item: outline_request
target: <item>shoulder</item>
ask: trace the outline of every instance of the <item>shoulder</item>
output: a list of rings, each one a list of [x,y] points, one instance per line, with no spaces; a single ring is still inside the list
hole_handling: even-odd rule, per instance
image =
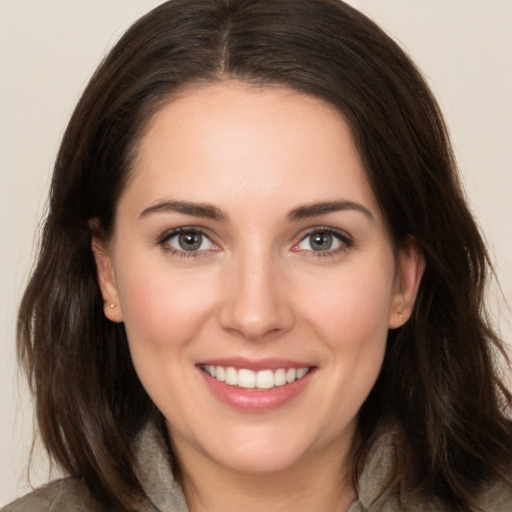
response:
[[[85,485],[81,480],[73,478],[64,478],[50,483],[43,487],[17,500],[1,509],[1,512],[93,512],[100,512],[104,509],[92,496]]]
[[[188,508],[179,483],[174,480],[164,439],[155,421],[146,425],[141,431],[134,442],[137,461],[137,469],[139,481],[148,499],[140,504],[140,512],[153,512],[157,510],[164,512],[187,512]],[[112,512],[112,509],[101,504],[89,490],[84,481],[78,478],[69,477],[54,481],[2,508],[0,512]]]
[[[355,503],[349,512],[447,512],[452,509],[435,496],[426,496],[422,494],[412,493],[403,490],[394,478],[394,472],[396,456],[395,448],[397,441],[396,433],[391,429],[384,432],[378,436],[371,450],[359,480],[359,501]],[[489,512],[512,512],[512,474],[510,479],[493,482],[485,487],[479,495],[476,506],[478,510]]]
[[[485,511],[496,512],[512,512],[512,485],[504,482],[499,482],[489,487],[482,493],[479,503],[480,508]]]

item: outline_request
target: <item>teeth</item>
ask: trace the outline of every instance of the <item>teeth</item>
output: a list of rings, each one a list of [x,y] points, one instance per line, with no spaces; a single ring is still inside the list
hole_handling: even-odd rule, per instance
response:
[[[225,381],[225,371],[223,367],[216,367],[210,366],[210,375],[220,381],[223,382]]]
[[[292,368],[291,368],[287,370],[286,375],[286,379],[288,383],[289,383],[293,382],[296,378],[296,369]]]
[[[269,370],[271,369],[255,372],[248,369],[241,369],[237,370],[232,367],[227,367],[206,365],[202,368],[211,376],[221,382],[225,382],[230,385],[237,386],[248,389],[256,389],[265,390],[291,383],[304,377],[309,371],[309,367]]]
[[[308,368],[301,368],[297,370],[296,378],[299,379],[303,378],[307,373],[308,372]]]
[[[232,367],[230,367],[226,369],[225,376],[225,382],[230,385],[234,385],[234,386],[238,385],[238,372]]]
[[[275,386],[275,381],[274,374],[271,369],[257,372],[256,377],[256,384],[258,388],[263,389],[269,389]]]
[[[274,375],[274,385],[277,386],[281,386],[287,383],[286,375],[286,371],[283,369],[277,369]]]
[[[240,369],[238,372],[238,383],[237,381],[238,386],[245,388],[254,388],[256,385],[256,374],[252,371],[245,369]]]

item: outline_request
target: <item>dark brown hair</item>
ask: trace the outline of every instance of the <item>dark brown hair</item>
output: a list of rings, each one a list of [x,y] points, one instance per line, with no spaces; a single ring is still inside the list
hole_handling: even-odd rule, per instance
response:
[[[124,327],[105,319],[91,247],[90,219],[98,219],[107,236],[114,227],[116,207],[143,131],[152,115],[175,93],[187,86],[233,78],[250,84],[285,86],[320,98],[337,108],[349,123],[371,185],[397,247],[413,236],[425,256],[426,268],[412,317],[404,327],[390,332],[384,364],[377,383],[360,411],[354,478],[356,482],[379,427],[393,424],[399,436],[395,485],[405,490],[438,497],[456,510],[472,511],[482,486],[504,476],[512,460],[512,428],[503,411],[512,398],[499,379],[493,360],[504,349],[486,319],[483,297],[489,262],[482,239],[464,200],[445,127],[439,109],[421,75],[401,49],[368,18],[338,0],[174,0],[161,5],[135,23],[110,52],[89,83],[69,123],[56,162],[38,261],[20,307],[18,333],[20,359],[25,367],[35,396],[40,433],[49,453],[66,472],[83,478],[96,496],[115,509],[136,509],[143,492],[134,470],[133,438],[157,411],[141,385],[131,364]]]

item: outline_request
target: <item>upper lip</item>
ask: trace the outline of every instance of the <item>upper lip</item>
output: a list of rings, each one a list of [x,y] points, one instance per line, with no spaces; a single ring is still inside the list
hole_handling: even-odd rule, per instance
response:
[[[238,357],[234,357],[230,358],[216,358],[204,360],[197,364],[200,366],[206,365],[226,367],[233,367],[237,369],[246,369],[254,371],[268,370],[276,370],[281,368],[285,369],[294,368],[304,368],[314,366],[310,363],[281,358],[250,359]]]

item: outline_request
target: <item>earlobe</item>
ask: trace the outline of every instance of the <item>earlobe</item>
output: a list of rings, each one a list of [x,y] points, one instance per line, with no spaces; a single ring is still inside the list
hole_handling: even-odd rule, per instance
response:
[[[408,320],[412,312],[426,264],[422,253],[416,241],[412,238],[399,249],[397,259],[397,272],[395,278],[395,287],[392,305],[389,317],[389,328],[391,329],[400,327]]]
[[[114,322],[122,322],[123,318],[117,287],[111,254],[107,243],[98,230],[94,230],[92,235],[91,246],[96,265],[98,283],[102,294],[104,305],[104,313],[107,318]]]

